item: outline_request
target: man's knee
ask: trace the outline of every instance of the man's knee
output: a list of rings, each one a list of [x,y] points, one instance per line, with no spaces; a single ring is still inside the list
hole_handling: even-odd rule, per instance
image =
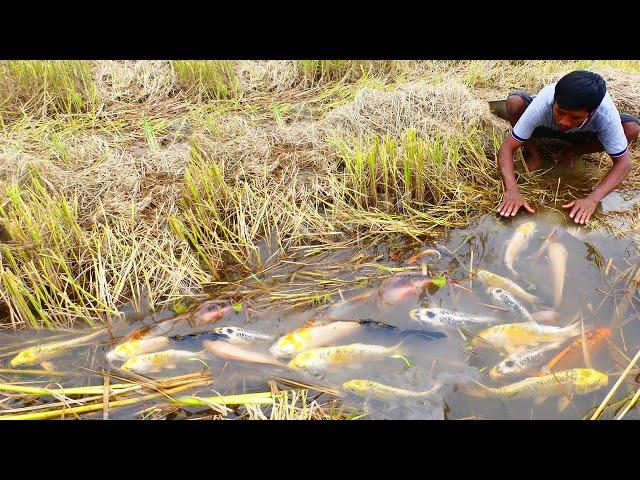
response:
[[[640,133],[640,125],[634,122],[626,122],[622,124],[625,135],[629,144],[635,141]]]
[[[516,94],[511,94],[513,95],[508,96],[506,102],[506,107],[508,119],[511,125],[514,126],[527,108],[527,105],[524,99],[520,96]]]

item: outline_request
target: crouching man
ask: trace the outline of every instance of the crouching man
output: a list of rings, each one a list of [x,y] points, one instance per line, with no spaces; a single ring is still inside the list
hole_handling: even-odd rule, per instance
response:
[[[534,99],[527,92],[515,91],[509,95],[506,102],[507,116],[513,128],[510,135],[503,142],[498,152],[498,164],[505,188],[505,194],[497,210],[503,217],[515,216],[521,207],[532,213],[534,212],[520,193],[514,174],[514,152],[524,144],[528,157],[526,162],[529,170],[536,170],[542,163],[542,156],[536,144],[536,138],[552,138],[566,140],[572,144],[560,153],[560,161],[572,166],[577,155],[605,151],[612,157],[613,166],[592,192],[584,198],[570,202],[562,207],[571,210],[569,215],[577,224],[587,224],[601,199],[617,187],[632,169],[627,145],[635,140],[640,132],[640,120],[629,114],[620,114],[606,90],[606,83],[600,75],[587,71],[575,71],[566,75],[556,83],[544,87]]]

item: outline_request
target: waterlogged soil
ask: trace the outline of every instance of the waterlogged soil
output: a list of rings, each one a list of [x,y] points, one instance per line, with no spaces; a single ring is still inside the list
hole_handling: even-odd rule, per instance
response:
[[[147,378],[158,379],[202,371],[212,377],[212,384],[187,391],[180,395],[214,396],[270,391],[269,378],[281,378],[336,390],[343,395],[336,398],[345,416],[350,412],[374,419],[580,419],[593,414],[640,346],[639,298],[637,288],[638,247],[633,241],[566,224],[562,216],[541,214],[504,220],[492,215],[484,216],[473,228],[453,230],[437,243],[396,248],[378,244],[377,249],[385,252],[383,264],[403,270],[384,280],[375,280],[347,295],[346,301],[330,303],[299,312],[281,308],[277,302],[259,310],[243,307],[237,311],[228,307],[217,322],[194,329],[186,322],[175,331],[168,347],[202,353],[201,358],[178,363],[175,368],[144,374]],[[608,375],[608,384],[595,392],[572,396],[566,408],[559,407],[557,395],[546,400],[472,397],[465,388],[474,380],[491,387],[507,385],[532,375],[522,375],[503,380],[490,378],[488,371],[505,356],[500,350],[470,346],[470,340],[484,327],[446,328],[423,325],[408,315],[413,308],[438,307],[474,315],[493,316],[499,324],[521,321],[513,314],[494,307],[483,283],[469,275],[471,269],[480,268],[511,279],[542,300],[540,304],[521,303],[532,312],[552,309],[555,288],[548,254],[544,254],[536,261],[528,259],[542,244],[550,232],[557,228],[555,240],[568,250],[565,280],[557,320],[551,324],[562,327],[582,318],[585,330],[608,327],[612,335],[601,350],[576,357],[570,368],[585,367],[588,361],[593,368]],[[277,338],[312,322],[319,324],[337,321],[373,320],[351,335],[327,342],[326,346],[356,343],[397,346],[402,356],[344,365],[315,376],[287,367],[288,359],[273,359],[280,365],[263,365],[218,357],[203,350],[203,341],[225,342],[210,331],[217,326],[237,326]],[[82,332],[68,333],[3,332],[0,336],[0,382],[37,386],[71,386],[103,385],[103,370],[126,377],[119,361],[107,362],[105,355],[134,331],[169,318],[173,314],[166,312],[117,325],[111,336],[68,351],[65,355],[53,359],[48,367],[66,373],[19,375],[9,369],[42,369],[38,366],[10,367],[10,360],[22,349],[40,343],[76,337]],[[144,403],[110,410],[109,418],[186,418],[204,415],[208,407],[178,407],[161,398]],[[427,391],[439,382],[440,390],[424,399],[380,399],[355,395],[343,389],[343,383],[355,379],[365,379],[412,391]],[[534,236],[514,264],[518,279],[504,265],[505,246],[520,224],[533,220],[537,224]],[[0,392],[3,410],[38,406],[47,402],[60,402],[59,398],[26,396],[15,392]],[[613,401],[632,394],[640,385],[634,381],[639,368],[634,368],[619,388]],[[425,247],[439,250],[440,260],[408,265],[408,260]],[[273,340],[241,347],[268,356]],[[325,403],[335,397],[311,390],[310,400]],[[243,407],[233,407],[225,418],[238,418],[244,413]],[[444,277],[445,285],[439,287],[421,280]],[[637,408],[632,408],[625,419],[638,419]],[[613,418],[616,409],[607,409],[601,418]],[[550,354],[549,359],[576,338],[574,337]],[[102,418],[102,411],[82,416],[88,418]],[[425,332],[441,332],[439,339]],[[354,278],[352,271],[343,278]]]

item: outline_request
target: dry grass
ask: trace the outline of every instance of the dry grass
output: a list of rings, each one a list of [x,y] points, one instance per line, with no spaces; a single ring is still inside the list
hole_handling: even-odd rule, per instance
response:
[[[0,290],[7,321],[15,327],[59,327],[80,320],[91,323],[108,321],[129,300],[144,308],[162,308],[181,298],[201,296],[205,287],[238,288],[238,282],[272,268],[277,261],[265,257],[265,246],[281,260],[308,251],[347,248],[368,239],[405,235],[415,238],[434,236],[442,229],[463,226],[495,207],[502,190],[494,155],[509,125],[491,115],[485,99],[503,97],[513,88],[535,91],[573,68],[591,68],[604,74],[612,95],[623,111],[640,114],[639,62],[567,61],[362,62],[304,61],[171,62],[167,61],[43,62],[5,62],[0,65],[0,178],[2,182]],[[516,160],[524,195],[537,206],[554,199],[555,193],[524,169],[519,153]],[[318,301],[317,279],[309,279],[307,286],[290,293],[260,293],[267,299],[298,306]],[[606,155],[591,155],[588,184],[596,183],[610,167]],[[322,297],[334,295],[342,285],[327,272]],[[624,188],[640,188],[640,175],[635,167]],[[638,233],[637,214],[625,230]],[[561,188],[558,198],[570,198],[576,191]],[[593,224],[607,225],[618,233],[607,218],[599,218]]]

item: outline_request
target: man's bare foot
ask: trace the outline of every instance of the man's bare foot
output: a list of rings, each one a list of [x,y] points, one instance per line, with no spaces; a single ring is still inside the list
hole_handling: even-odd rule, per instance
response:
[[[543,161],[542,157],[537,155],[531,155],[525,162],[529,171],[533,171],[536,170],[542,165]]]

